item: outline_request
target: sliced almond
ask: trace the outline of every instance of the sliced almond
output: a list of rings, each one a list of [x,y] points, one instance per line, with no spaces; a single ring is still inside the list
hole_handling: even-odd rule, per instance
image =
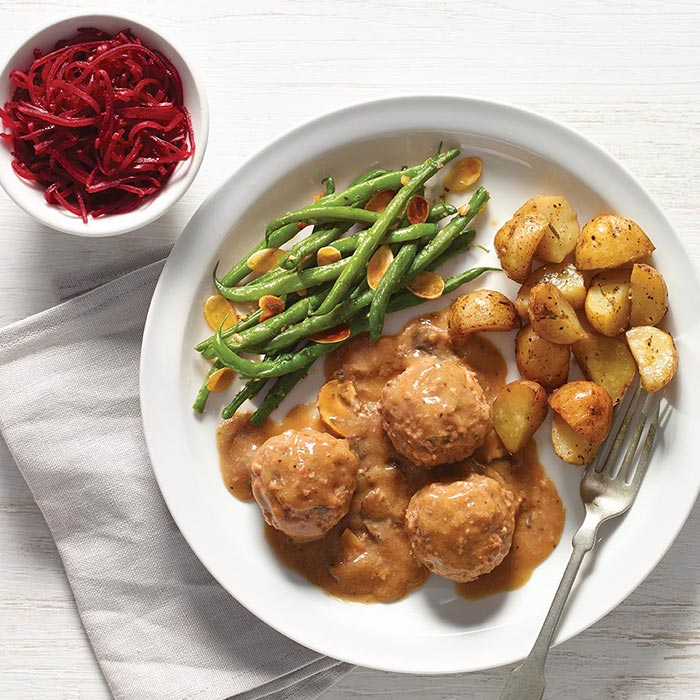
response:
[[[449,192],[462,192],[466,190],[478,181],[482,173],[483,165],[482,161],[477,157],[466,157],[455,162],[448,173],[443,182],[444,189]]]
[[[285,301],[273,295],[264,295],[258,300],[258,305],[262,312],[259,320],[262,322],[276,315],[285,309]]]
[[[207,389],[213,393],[218,393],[224,391],[230,387],[235,377],[235,372],[229,368],[224,367],[211,374],[207,381]]]
[[[445,284],[444,279],[439,275],[433,272],[428,271],[424,271],[419,273],[406,284],[406,288],[415,296],[422,299],[430,300],[440,298],[444,292]]]
[[[204,318],[210,328],[215,331],[220,327],[224,330],[233,326],[238,320],[238,316],[229,300],[220,295],[216,294],[211,296],[204,302],[203,309]]]
[[[342,255],[338,249],[332,246],[324,246],[317,251],[317,266],[323,266],[339,261],[342,257]]]
[[[285,251],[278,248],[265,248],[252,254],[248,259],[246,264],[248,268],[255,272],[260,273],[268,272],[278,267],[280,259],[285,255]]]
[[[332,380],[323,385],[318,395],[317,406],[321,420],[332,433],[339,437],[348,437],[356,431],[359,419],[358,415],[360,407],[355,386],[351,381]]]
[[[365,206],[365,209],[379,213],[383,212],[397,193],[393,190],[383,190],[374,195]]]
[[[410,224],[420,224],[426,222],[430,211],[430,206],[427,199],[423,196],[417,195],[412,198],[407,206],[406,215]]]
[[[409,181],[410,183],[410,178],[408,175],[404,175],[400,178],[400,182],[402,186],[404,186],[408,184]]]
[[[309,336],[309,339],[317,343],[325,343],[323,344],[340,342],[349,338],[351,333],[351,330],[348,324],[342,323],[335,327]]]
[[[366,274],[368,283],[371,289],[376,290],[381,279],[392,262],[394,258],[392,251],[388,245],[381,245],[373,254],[369,261]]]

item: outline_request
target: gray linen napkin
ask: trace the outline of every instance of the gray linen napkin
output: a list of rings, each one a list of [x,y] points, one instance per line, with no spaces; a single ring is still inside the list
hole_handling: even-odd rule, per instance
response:
[[[0,431],[42,511],[58,547],[85,628],[114,696],[120,700],[222,700],[233,697],[239,700],[312,700],[346,674],[351,667],[303,648],[266,626],[230,597],[209,575],[179,533],[160,495],[146,451],[139,410],[138,375],[141,338],[147,310],[163,261],[156,262],[0,331]],[[63,296],[72,296],[108,279],[110,271],[103,269],[88,278],[66,280],[60,285]]]

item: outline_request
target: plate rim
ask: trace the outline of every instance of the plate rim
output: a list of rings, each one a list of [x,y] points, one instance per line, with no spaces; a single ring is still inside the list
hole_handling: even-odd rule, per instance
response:
[[[155,442],[148,427],[150,413],[144,377],[149,361],[149,348],[154,344],[155,308],[177,264],[179,251],[185,250],[186,234],[213,200],[256,160],[302,134],[327,122],[365,109],[392,108],[403,103],[405,109],[414,103],[434,101],[467,107],[491,109],[529,120],[536,125],[558,131],[560,135],[578,142],[579,146],[594,153],[634,185],[653,212],[676,238],[679,245],[685,252],[686,246],[661,208],[637,177],[609,151],[579,131],[555,119],[508,102],[456,94],[425,94],[421,95],[403,95],[372,100],[355,101],[344,107],[332,109],[310,120],[303,120],[281,135],[269,141],[233,169],[220,185],[204,199],[187,223],[169,256],[161,273],[150,304],[144,330],[141,352],[139,377],[141,414],[146,445],[158,486],[170,513],[184,539],[209,573],[232,597],[266,624],[292,640],[318,653],[329,655],[328,651],[291,632],[282,624],[270,619],[259,607],[238,597],[216,574],[180,525],[176,508],[169,500],[167,486],[162,482],[157,463]],[[611,599],[601,612],[567,633],[558,632],[554,642],[554,646],[562,643],[586,630],[605,616],[636,590],[660,562],[676,540],[694,506],[700,491],[700,482],[694,496],[683,510],[672,535],[658,553],[644,567],[644,574],[624,593]],[[466,671],[462,668],[424,667],[413,670],[390,665],[373,663],[360,653],[356,658],[346,654],[334,657],[348,662],[383,671],[432,675],[474,672],[509,664],[524,658],[521,654],[510,656],[496,663],[471,666]],[[700,276],[697,265],[687,255],[696,285],[700,286]],[[532,150],[510,139],[512,134],[501,136],[502,141]],[[413,131],[430,130],[427,126],[415,126]],[[397,129],[397,134],[408,129]]]

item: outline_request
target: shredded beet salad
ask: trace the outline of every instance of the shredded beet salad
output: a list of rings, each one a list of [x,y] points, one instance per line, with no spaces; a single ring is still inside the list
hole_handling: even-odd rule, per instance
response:
[[[0,117],[6,130],[0,137],[12,148],[12,167],[20,177],[44,186],[46,202],[63,207],[87,223],[88,215],[96,217],[132,211],[161,190],[178,164],[192,157],[195,148],[190,117],[183,103],[183,91],[180,76],[170,61],[157,51],[148,48],[127,29],[112,35],[94,28],[84,28],[72,38],[59,41],[52,52],[44,55],[38,50],[34,51],[35,59],[26,71],[12,70],[10,80],[15,89],[13,97],[0,111]]]

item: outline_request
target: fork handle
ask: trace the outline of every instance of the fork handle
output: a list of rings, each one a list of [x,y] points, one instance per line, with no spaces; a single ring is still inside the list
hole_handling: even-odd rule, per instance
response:
[[[512,671],[499,700],[542,700],[545,688],[545,661],[568,598],[584,557],[595,546],[597,533],[601,520],[595,511],[587,509],[585,519],[572,540],[573,550],[551,605],[538,636],[528,657]]]

